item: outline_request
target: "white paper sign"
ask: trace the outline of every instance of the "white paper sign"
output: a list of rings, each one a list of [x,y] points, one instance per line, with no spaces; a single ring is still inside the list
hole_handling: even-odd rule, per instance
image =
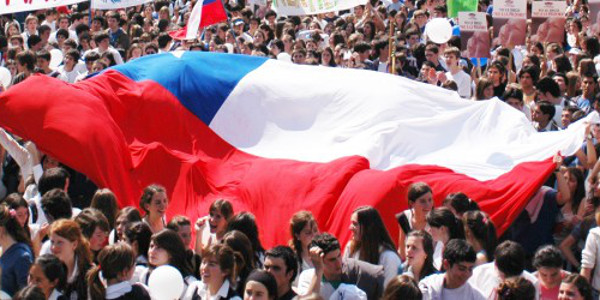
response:
[[[329,12],[350,9],[359,5],[365,5],[368,0],[273,0],[273,9],[280,15],[292,16],[293,15],[309,15]]]
[[[19,12],[32,11],[62,6],[70,5],[82,2],[89,1],[87,0],[2,0],[0,3],[0,15],[14,13]]]

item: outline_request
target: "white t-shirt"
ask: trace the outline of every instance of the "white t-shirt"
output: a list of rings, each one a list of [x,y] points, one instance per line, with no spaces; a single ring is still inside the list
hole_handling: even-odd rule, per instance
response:
[[[395,277],[399,275],[399,269],[401,268],[402,262],[398,255],[395,251],[387,250],[381,251],[384,249],[380,247],[380,253],[378,264],[384,267],[384,275],[385,279],[384,282],[384,286],[387,286],[387,283]],[[359,260],[360,255],[360,251],[358,251],[353,255],[349,257],[350,249],[350,243],[347,244],[344,250],[344,258],[348,257]]]
[[[470,98],[471,96],[471,92],[472,82],[471,78],[467,73],[462,70],[461,69],[458,73],[454,74],[453,74],[449,71],[445,73],[447,79],[449,80],[453,80],[457,84],[458,88],[458,94],[463,98]]]
[[[475,268],[471,277],[468,282],[473,286],[479,289],[487,299],[496,299],[496,289],[499,285],[501,283],[501,279],[495,265],[495,261],[493,262],[487,263],[479,266]],[[539,299],[540,292],[540,288],[538,280],[535,276],[528,272],[524,270],[521,276],[530,281],[535,286],[536,290],[536,299]]]
[[[485,298],[480,291],[471,284],[467,282],[460,287],[455,289],[448,289],[444,287],[444,281],[445,273],[443,274],[434,274],[425,278],[419,283],[419,287],[423,295],[423,300],[431,300],[435,299],[446,300],[484,300]]]

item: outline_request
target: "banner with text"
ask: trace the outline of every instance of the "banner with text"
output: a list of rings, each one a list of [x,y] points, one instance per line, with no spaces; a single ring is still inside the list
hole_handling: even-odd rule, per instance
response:
[[[458,23],[460,27],[461,41],[462,56],[470,58],[490,58],[490,35],[487,23],[486,14],[485,12],[458,12]]]
[[[600,32],[600,0],[588,0],[589,13],[590,27],[590,34],[595,36],[599,34]]]
[[[37,10],[69,5],[87,1],[89,0],[24,0],[5,0],[0,2],[0,15],[20,12],[33,11]]]
[[[527,0],[495,0],[494,2],[493,19],[494,45],[500,45],[511,48],[520,45],[524,45],[525,43],[527,24]]]
[[[108,10],[117,9],[135,6],[144,4],[155,0],[92,0],[92,8],[100,10]]]
[[[366,4],[368,0],[273,0],[273,9],[280,15],[288,16],[297,15],[307,15],[323,13],[336,11],[350,9],[356,6]]]
[[[562,43],[564,40],[564,31],[566,19],[565,17],[565,13],[567,6],[566,2],[562,1],[536,1],[532,3],[532,14],[531,33],[530,37],[532,42],[543,42],[541,43],[549,42]]]

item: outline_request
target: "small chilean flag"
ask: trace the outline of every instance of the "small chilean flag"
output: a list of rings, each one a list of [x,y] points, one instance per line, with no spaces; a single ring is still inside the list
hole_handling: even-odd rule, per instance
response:
[[[222,3],[221,0],[198,0],[194,6],[187,24],[187,26],[180,30],[185,32],[185,39],[195,39],[199,28],[204,27],[227,20],[227,15]]]

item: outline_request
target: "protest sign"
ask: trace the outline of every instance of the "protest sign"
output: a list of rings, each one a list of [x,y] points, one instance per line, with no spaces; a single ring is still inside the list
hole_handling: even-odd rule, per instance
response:
[[[551,42],[562,43],[564,40],[564,31],[566,19],[565,17],[565,13],[567,6],[566,2],[558,1],[535,1],[532,5],[531,41],[534,42],[543,42],[541,43]]]
[[[273,9],[280,15],[292,16],[293,15],[307,15],[323,13],[342,10],[349,9],[359,5],[365,5],[368,0],[273,0]]]
[[[485,12],[459,12],[458,17],[458,21],[461,31],[461,40],[462,56],[472,58],[486,58],[490,57],[490,36]]]
[[[496,0],[494,3],[493,20],[494,36],[493,45],[502,45],[511,48],[518,45],[524,45],[525,43],[527,24],[527,4],[526,0]]]
[[[75,4],[80,2],[84,2],[87,0],[24,0],[26,1],[18,0],[5,0],[0,2],[0,15],[28,11],[33,11],[43,9],[69,5]]]

